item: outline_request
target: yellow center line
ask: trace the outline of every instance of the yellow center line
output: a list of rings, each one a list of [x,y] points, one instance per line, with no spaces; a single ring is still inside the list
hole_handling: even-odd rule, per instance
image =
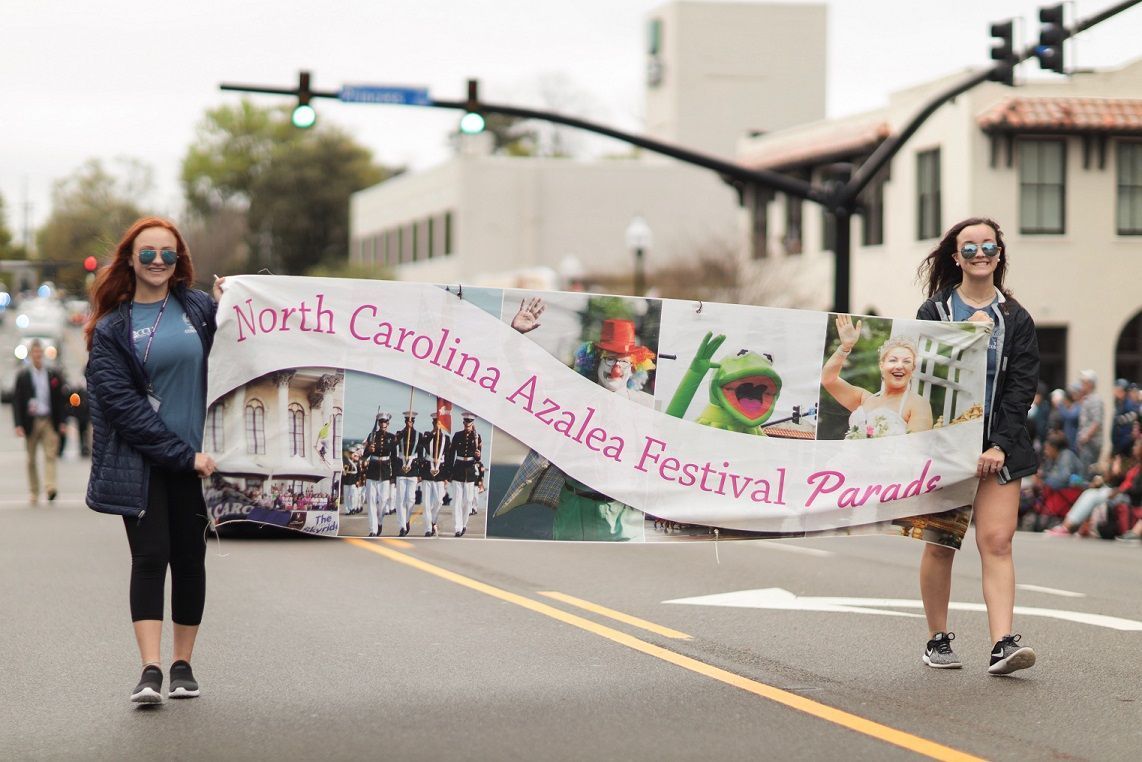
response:
[[[535,600],[507,591],[434,565],[384,546],[357,539],[345,538],[345,542],[440,578],[541,614],[592,633],[632,649],[761,697],[876,739],[934,759],[959,762],[978,761],[978,757],[809,699],[803,696],[756,681],[647,642],[625,633]]]
[[[676,630],[578,598],[556,591],[540,591],[539,594],[583,609],[672,639],[691,640],[691,636]]]

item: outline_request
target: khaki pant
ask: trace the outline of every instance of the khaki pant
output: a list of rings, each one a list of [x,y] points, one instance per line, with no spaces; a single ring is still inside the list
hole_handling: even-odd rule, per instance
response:
[[[56,466],[59,449],[59,434],[54,426],[50,417],[36,417],[33,422],[31,430],[25,433],[27,453],[27,471],[30,494],[34,499],[40,494],[40,482],[36,454],[37,447],[42,448],[44,455],[44,488],[46,492],[56,491]]]

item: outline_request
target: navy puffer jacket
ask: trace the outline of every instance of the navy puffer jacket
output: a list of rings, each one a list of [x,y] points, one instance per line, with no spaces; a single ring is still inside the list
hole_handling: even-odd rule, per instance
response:
[[[1035,325],[1029,313],[1013,299],[1009,299],[996,288],[998,303],[997,316],[1003,327],[998,366],[993,384],[992,405],[985,437],[987,442],[999,446],[1005,454],[1005,463],[997,476],[1001,485],[1037,473],[1038,457],[1033,448],[1026,424],[1027,416],[1039,379],[1040,360]],[[951,299],[954,286],[945,289],[926,301],[918,310],[917,319],[951,321],[953,313]]]
[[[86,374],[93,433],[92,462],[86,498],[89,508],[100,512],[138,517],[145,512],[148,493],[150,466],[155,465],[177,472],[194,471],[195,450],[167,428],[148,400],[146,372],[133,346],[128,303],[100,318],[95,329]],[[216,304],[205,292],[175,286],[170,292],[182,305],[203,346],[204,374],[215,331]],[[187,400],[185,404],[205,404]]]

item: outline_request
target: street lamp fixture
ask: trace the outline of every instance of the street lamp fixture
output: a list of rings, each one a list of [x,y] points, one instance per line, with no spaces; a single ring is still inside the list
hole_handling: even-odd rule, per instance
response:
[[[634,257],[634,295],[641,296],[645,293],[645,266],[644,262],[645,252],[652,247],[652,231],[645,219],[640,215],[635,215],[628,224],[625,235],[627,247],[632,253]]]

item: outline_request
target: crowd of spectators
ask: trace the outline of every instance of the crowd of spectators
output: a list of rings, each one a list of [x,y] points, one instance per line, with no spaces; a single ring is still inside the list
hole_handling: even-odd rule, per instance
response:
[[[1113,393],[1114,405],[1108,416],[1097,390],[1098,379],[1095,371],[1085,370],[1076,383],[1048,392],[1047,386],[1041,383],[1028,414],[1028,429],[1041,460],[1038,474],[1023,481],[1019,527],[1057,537],[1091,536],[1126,541],[1142,541],[1142,428],[1139,421],[1142,399],[1138,384],[1119,378],[1115,383]],[[1106,458],[1102,459],[1104,445],[1109,445]]]
[[[332,495],[323,491],[316,491],[312,485],[300,486],[294,482],[271,482],[271,490],[267,493],[259,486],[248,486],[244,489],[216,474],[211,481],[211,485],[207,494],[208,502],[212,504],[229,502],[269,509],[289,511],[312,510],[337,511],[337,504]]]

